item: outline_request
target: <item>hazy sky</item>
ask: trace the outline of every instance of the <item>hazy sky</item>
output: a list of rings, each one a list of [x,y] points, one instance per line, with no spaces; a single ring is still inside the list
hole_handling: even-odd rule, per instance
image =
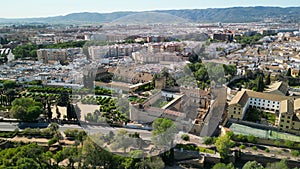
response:
[[[199,8],[197,9],[210,8],[220,8],[238,6],[278,6],[283,7],[296,6],[300,6],[300,0],[6,0],[1,3],[0,18],[13,18],[36,17],[41,17],[63,15],[76,12],[95,12],[104,13],[118,11],[143,11],[159,9],[192,9]]]

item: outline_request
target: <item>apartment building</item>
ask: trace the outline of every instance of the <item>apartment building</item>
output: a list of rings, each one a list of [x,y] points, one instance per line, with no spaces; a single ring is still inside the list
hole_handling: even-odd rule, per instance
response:
[[[247,110],[250,106],[251,107],[255,108],[275,114],[276,116],[275,126],[277,126],[279,130],[296,134],[300,135],[300,99],[295,99],[292,97],[286,96],[281,94],[269,93],[256,92],[249,90],[243,90],[238,92],[228,105],[228,119],[243,120]]]
[[[37,56],[39,61],[43,61],[45,63],[60,61],[63,62],[67,60],[67,50],[65,49],[40,49],[38,50],[37,51]]]
[[[142,49],[142,45],[138,44],[127,44],[123,45],[119,45],[103,46],[90,46],[88,49],[89,54],[91,59],[95,60],[105,58],[112,57],[127,56],[131,56],[133,52],[134,52],[138,51]]]

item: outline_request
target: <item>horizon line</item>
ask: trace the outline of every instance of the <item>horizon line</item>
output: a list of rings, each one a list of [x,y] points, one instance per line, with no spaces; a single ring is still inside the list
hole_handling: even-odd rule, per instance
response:
[[[198,8],[183,8],[173,9],[158,9],[140,10],[120,10],[103,12],[91,11],[77,11],[71,12],[64,14],[59,14],[44,16],[37,16],[19,17],[14,17],[8,18],[0,17],[0,19],[5,19],[9,20],[14,19],[38,19],[54,17],[65,16],[72,14],[88,13],[103,14],[121,13],[124,12],[152,12],[159,11],[178,10],[199,10],[216,9],[220,9],[239,8],[250,8],[261,7],[286,8],[295,8],[300,7],[300,6],[270,6],[264,5],[266,6],[257,5],[259,6],[236,6],[222,7]]]

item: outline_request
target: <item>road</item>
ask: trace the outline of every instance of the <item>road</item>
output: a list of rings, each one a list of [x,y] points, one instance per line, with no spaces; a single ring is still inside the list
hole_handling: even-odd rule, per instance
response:
[[[59,125],[59,130],[62,132],[68,129],[82,129],[86,131],[87,133],[92,134],[100,133],[107,134],[111,131],[115,133],[120,129],[123,129],[121,128],[116,128],[105,126],[99,126],[87,125],[83,127],[77,125],[73,125],[65,124],[63,125]],[[135,129],[133,129],[123,128],[126,130],[130,133],[134,133],[136,132],[140,134],[140,137],[144,139],[145,140],[150,140],[151,138],[151,131]],[[0,131],[13,131],[18,128],[18,123],[0,122]],[[35,127],[39,127],[36,123],[35,126]],[[41,126],[43,126],[42,124]]]
[[[14,123],[4,122],[0,122],[0,131],[13,131],[18,128],[18,126],[17,128],[18,123]]]

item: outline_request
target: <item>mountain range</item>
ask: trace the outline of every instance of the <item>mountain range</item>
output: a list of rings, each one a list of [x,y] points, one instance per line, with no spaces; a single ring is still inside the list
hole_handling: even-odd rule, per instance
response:
[[[264,7],[258,6],[256,7],[243,7],[221,8],[197,9],[166,10],[161,10],[142,12],[124,12],[102,13],[91,13],[87,12],[79,13],[74,13],[63,16],[48,17],[40,18],[26,18],[18,19],[0,18],[0,23],[109,23],[111,22],[124,24],[137,23],[180,23],[184,22],[207,23],[212,23],[221,22],[225,23],[250,22],[256,22],[270,20],[280,22],[300,22],[300,7],[289,7],[285,8],[277,7]]]

